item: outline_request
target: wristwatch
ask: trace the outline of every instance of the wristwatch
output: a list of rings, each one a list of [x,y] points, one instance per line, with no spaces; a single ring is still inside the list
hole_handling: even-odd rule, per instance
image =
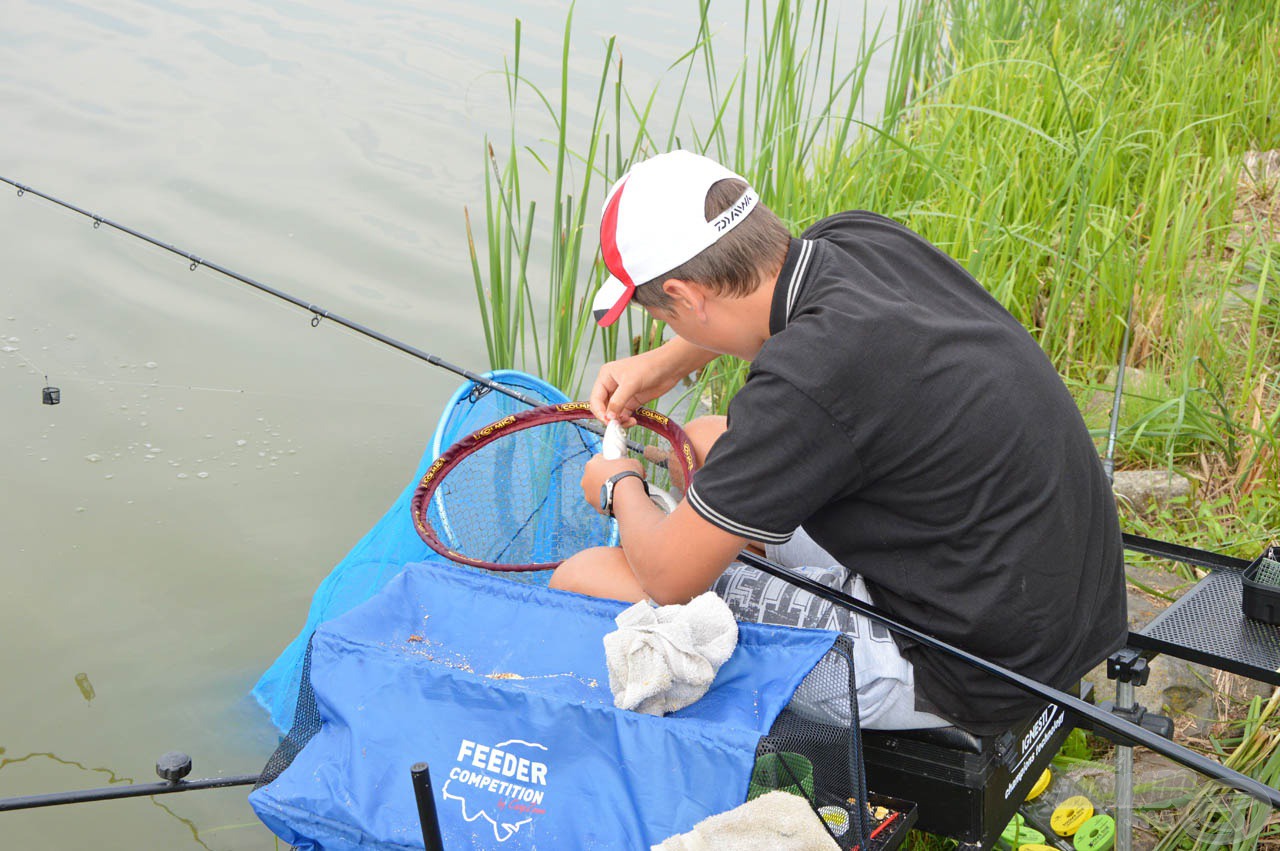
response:
[[[627,477],[635,477],[640,480],[647,496],[649,491],[647,482],[641,474],[632,470],[627,470],[614,475],[605,481],[601,488],[600,509],[607,517],[614,517],[613,503],[615,486],[621,480]]]

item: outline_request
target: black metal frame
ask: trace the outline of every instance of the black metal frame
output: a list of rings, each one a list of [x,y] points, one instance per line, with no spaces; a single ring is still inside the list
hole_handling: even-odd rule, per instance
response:
[[[1249,561],[1125,534],[1126,549],[1209,569],[1209,573],[1190,590],[1138,631],[1129,633],[1128,645],[1141,651],[1144,656],[1167,655],[1250,678],[1275,686],[1280,686],[1280,626],[1268,624],[1246,617],[1242,612],[1243,575]]]

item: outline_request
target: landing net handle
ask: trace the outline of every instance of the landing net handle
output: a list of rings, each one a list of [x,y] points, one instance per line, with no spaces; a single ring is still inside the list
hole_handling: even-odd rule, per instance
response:
[[[560,560],[521,564],[499,563],[478,558],[455,550],[446,544],[432,524],[429,512],[433,498],[450,474],[465,458],[500,439],[507,439],[523,430],[552,423],[580,421],[583,428],[600,428],[587,402],[572,402],[538,407],[510,415],[475,432],[455,443],[430,466],[419,483],[411,502],[410,510],[414,525],[421,538],[436,552],[454,562],[493,571],[518,572],[555,569]],[[697,467],[697,460],[690,440],[680,425],[669,417],[642,407],[634,412],[636,424],[664,439],[673,449],[669,452],[657,446],[643,446],[643,459],[650,464],[666,467],[673,485],[683,497]]]

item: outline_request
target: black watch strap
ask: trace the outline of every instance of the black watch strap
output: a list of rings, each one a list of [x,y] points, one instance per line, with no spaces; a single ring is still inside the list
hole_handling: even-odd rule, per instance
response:
[[[615,474],[607,479],[603,488],[604,492],[601,507],[604,514],[610,517],[614,517],[614,496],[616,484],[624,478],[633,477],[639,479],[647,496],[649,492],[647,482],[641,474],[632,470],[628,470]]]

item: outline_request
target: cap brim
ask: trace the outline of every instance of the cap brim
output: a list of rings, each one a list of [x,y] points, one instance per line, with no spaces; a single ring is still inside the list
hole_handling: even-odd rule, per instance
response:
[[[627,284],[615,277],[610,276],[599,289],[593,301],[593,315],[599,327],[608,327],[618,319],[629,303],[635,290],[634,285]]]

